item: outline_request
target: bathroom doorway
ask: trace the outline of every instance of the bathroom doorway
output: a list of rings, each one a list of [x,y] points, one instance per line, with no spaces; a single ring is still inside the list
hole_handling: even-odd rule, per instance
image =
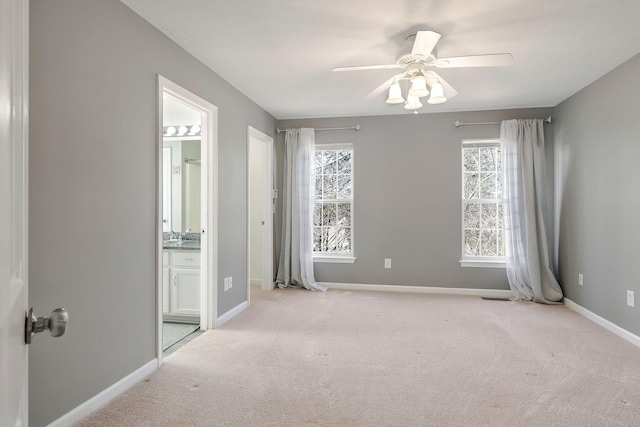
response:
[[[159,75],[158,80],[159,129],[158,156],[158,213],[157,218],[158,240],[157,251],[158,267],[157,306],[158,315],[157,352],[160,364],[168,349],[173,348],[194,332],[206,330],[215,327],[217,283],[217,108],[203,99]]]

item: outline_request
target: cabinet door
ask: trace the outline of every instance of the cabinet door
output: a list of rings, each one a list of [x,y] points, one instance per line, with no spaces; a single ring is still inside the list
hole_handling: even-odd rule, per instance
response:
[[[163,313],[167,315],[170,311],[170,305],[171,297],[170,288],[171,288],[170,284],[171,280],[170,269],[169,267],[163,267],[162,271],[163,297]]]
[[[199,316],[200,312],[200,270],[196,269],[183,269],[173,268],[173,280],[171,304],[171,314]]]

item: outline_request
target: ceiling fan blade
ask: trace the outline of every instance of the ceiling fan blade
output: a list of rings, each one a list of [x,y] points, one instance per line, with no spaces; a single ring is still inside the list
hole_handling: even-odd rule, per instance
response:
[[[378,65],[358,66],[354,66],[340,67],[334,68],[330,71],[338,72],[345,71],[371,70],[380,69],[394,69],[405,68],[405,65],[391,64],[386,64],[384,65]]]
[[[442,84],[444,93],[446,97],[450,99],[451,98],[455,97],[458,93],[449,83],[444,80],[440,78],[439,77],[439,82]]]
[[[458,93],[451,85],[436,73],[432,71],[428,71],[427,76],[427,82],[429,83],[431,79],[435,79],[442,85],[445,97],[447,98],[451,98],[455,97]]]
[[[411,54],[415,56],[415,55],[419,54],[428,57],[436,45],[441,36],[440,34],[432,31],[417,31],[414,43]]]
[[[473,67],[482,67],[505,66],[509,65],[513,63],[513,56],[508,53],[503,53],[501,54],[493,54],[481,55],[465,56],[444,58],[440,58],[435,62],[435,66],[439,68],[450,68]]]
[[[395,79],[399,79],[403,77],[405,73],[399,73],[386,81],[371,92],[363,99],[368,100],[369,100],[374,98],[378,96],[388,89],[391,86]]]

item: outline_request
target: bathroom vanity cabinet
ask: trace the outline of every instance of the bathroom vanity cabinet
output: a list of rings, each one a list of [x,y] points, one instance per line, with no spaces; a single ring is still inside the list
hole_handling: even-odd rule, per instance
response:
[[[187,322],[191,321],[195,323],[199,321],[200,311],[200,251],[172,250],[163,250],[163,316],[165,320],[180,321]]]

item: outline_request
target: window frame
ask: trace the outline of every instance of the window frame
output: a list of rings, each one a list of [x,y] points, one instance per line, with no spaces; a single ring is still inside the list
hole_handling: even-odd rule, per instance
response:
[[[349,150],[351,153],[351,174],[351,196],[349,200],[343,199],[334,199],[334,203],[349,203],[351,215],[351,249],[349,253],[326,252],[316,252],[312,250],[313,259],[314,263],[354,263],[356,259],[355,254],[355,217],[354,213],[355,175],[355,149],[353,143],[318,143],[314,145],[314,158],[315,156],[315,151],[330,150]],[[311,170],[313,190],[315,190],[315,163]],[[311,211],[314,211],[316,201],[315,196],[315,191],[313,191],[311,201]]]
[[[461,239],[460,243],[461,255],[459,262],[462,267],[499,268],[506,268],[506,256],[468,256],[465,252],[465,202],[470,199],[465,198],[465,178],[464,148],[471,147],[492,147],[497,146],[501,148],[501,153],[503,153],[504,148],[499,138],[483,138],[479,139],[463,139],[461,146],[460,171],[461,175],[461,206],[460,210],[461,214]],[[479,203],[484,200],[494,202],[500,202],[504,204],[504,164],[502,164],[502,170],[503,175],[502,180],[503,185],[501,198],[497,199],[478,199]],[[502,155],[502,163],[504,159]]]

